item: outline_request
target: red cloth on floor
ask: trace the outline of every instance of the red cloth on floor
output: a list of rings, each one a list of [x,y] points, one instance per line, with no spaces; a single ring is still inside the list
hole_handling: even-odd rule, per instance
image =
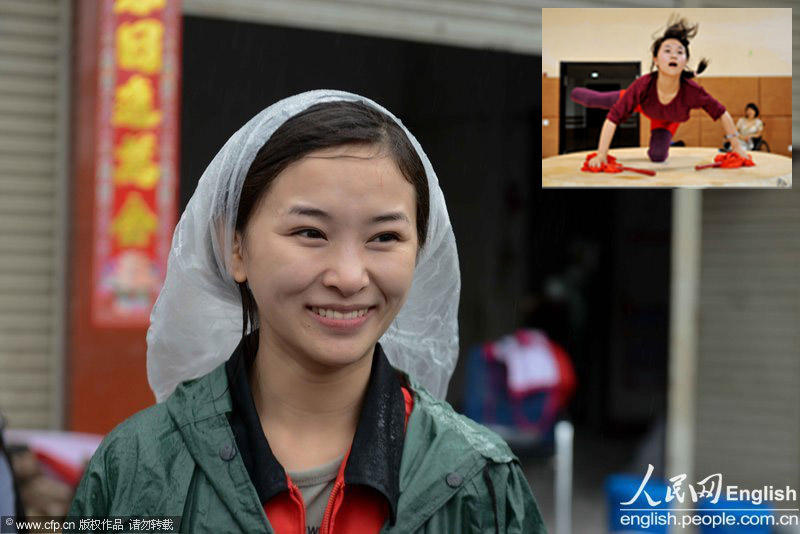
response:
[[[597,172],[617,173],[623,171],[622,165],[617,163],[616,162],[616,158],[610,155],[607,156],[607,164],[601,164],[601,166],[594,168],[589,166],[588,162],[598,154],[596,153],[592,153],[588,155],[581,169],[582,171]]]
[[[736,168],[744,166],[755,166],[752,156],[748,154],[746,159],[742,157],[736,152],[729,152],[729,153],[717,155],[715,159],[716,164],[721,162],[721,167],[726,168]]]

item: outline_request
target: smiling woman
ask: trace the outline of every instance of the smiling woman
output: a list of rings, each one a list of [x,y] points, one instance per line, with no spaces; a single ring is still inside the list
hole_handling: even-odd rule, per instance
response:
[[[131,417],[106,437],[85,472],[69,516],[176,516],[182,532],[307,532],[545,532],[539,512],[517,459],[498,435],[454,412],[442,399],[458,354],[459,275],[455,241],[441,190],[430,162],[412,135],[388,111],[368,99],[339,91],[316,91],[291,97],[264,110],[233,135],[206,170],[175,231],[165,284],[153,311],[148,336],[148,375],[159,404]]]
[[[235,227],[233,262],[233,274],[241,292],[245,319],[242,336],[258,327],[257,309],[283,309],[282,313],[262,318],[259,331],[273,334],[260,336],[261,353],[275,353],[277,342],[292,343],[293,339],[303,340],[304,348],[296,347],[307,365],[337,353],[340,345],[349,343],[344,352],[362,355],[369,349],[364,340],[376,340],[388,328],[403,303],[413,275],[415,258],[426,237],[429,206],[427,180],[423,164],[400,127],[388,117],[360,102],[335,102],[315,105],[286,121],[259,150],[244,181]],[[333,315],[360,309],[369,311],[367,319],[358,321],[358,331],[344,339],[340,334],[333,344],[323,336],[299,336],[287,329],[294,325],[312,330],[320,322],[316,313],[309,325],[286,320],[292,310],[309,311],[314,307],[331,312],[322,324],[342,334],[349,325]],[[248,276],[246,270],[268,265],[277,270],[284,262],[294,265],[286,270],[296,291],[293,302],[285,293],[268,301],[261,283],[266,279],[272,288],[279,279],[275,272],[259,277]],[[311,343],[317,343],[316,360],[308,351]],[[310,283],[318,277],[322,283],[319,288]],[[351,344],[360,342],[364,346],[356,350]],[[258,235],[256,243],[248,236]],[[380,295],[390,296],[381,302]]]

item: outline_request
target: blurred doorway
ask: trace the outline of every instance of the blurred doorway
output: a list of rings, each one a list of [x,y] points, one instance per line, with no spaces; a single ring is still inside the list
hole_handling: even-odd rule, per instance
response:
[[[560,109],[559,154],[569,153],[597,148],[600,132],[608,111],[600,108],[588,108],[572,101],[569,96],[574,88],[581,87],[601,92],[616,91],[627,88],[638,76],[641,71],[641,64],[637,62],[616,62],[612,63],[598,62],[560,62]],[[638,113],[634,113],[617,128],[611,147],[635,147],[640,145]]]

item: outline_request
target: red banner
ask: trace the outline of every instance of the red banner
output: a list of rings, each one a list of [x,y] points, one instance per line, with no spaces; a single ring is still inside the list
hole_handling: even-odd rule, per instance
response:
[[[97,153],[95,177],[92,320],[96,326],[146,326],[149,322],[149,314],[163,283],[172,236],[177,217],[178,171],[178,133],[181,5],[179,0],[102,0],[98,66]]]

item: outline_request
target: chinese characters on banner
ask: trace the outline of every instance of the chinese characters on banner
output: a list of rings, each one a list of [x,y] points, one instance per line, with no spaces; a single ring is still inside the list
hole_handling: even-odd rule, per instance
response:
[[[176,220],[178,127],[181,0],[102,0],[98,70],[97,151],[95,167],[95,229],[93,269],[92,321],[97,326],[148,326],[150,312],[164,280],[170,243]]]

